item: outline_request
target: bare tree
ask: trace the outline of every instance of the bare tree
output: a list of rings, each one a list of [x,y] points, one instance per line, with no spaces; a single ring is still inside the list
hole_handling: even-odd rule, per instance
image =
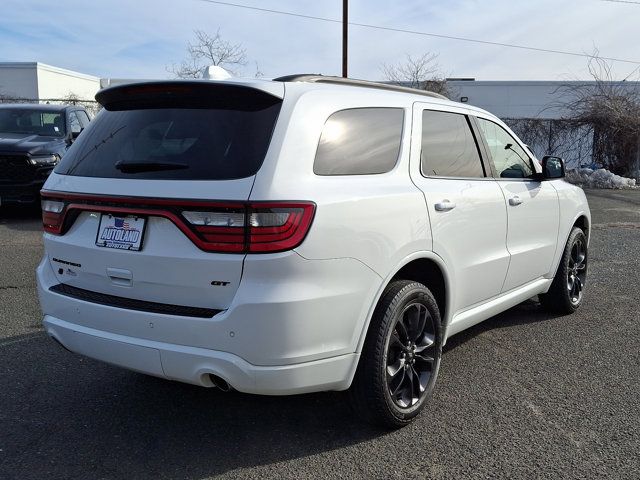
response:
[[[194,33],[195,38],[193,42],[189,42],[187,48],[187,58],[178,65],[173,64],[168,70],[179,78],[200,78],[203,69],[207,66],[212,65],[221,66],[235,74],[235,69],[242,66],[246,65],[246,51],[241,44],[235,44],[223,39],[219,29],[213,36],[201,30],[195,30]]]
[[[563,108],[565,119],[575,126],[589,129],[593,136],[593,162],[619,175],[639,177],[640,164],[640,98],[639,83],[627,80],[636,73],[637,69],[620,82],[614,79],[611,64],[598,56],[596,50],[588,62],[588,70],[593,81],[567,83],[559,88],[560,98],[552,107]]]
[[[450,96],[450,91],[447,86],[446,81],[440,70],[440,66],[437,62],[438,54],[432,53],[427,53],[415,58],[407,54],[405,61],[395,64],[382,64],[382,70],[387,80],[395,84],[425,90],[432,91],[446,96]]]
[[[69,91],[66,96],[61,97],[65,104],[66,103],[70,104],[75,105],[81,100],[79,96],[75,93],[71,91]]]
[[[254,77],[257,78],[262,78],[264,77],[264,73],[261,70],[258,63],[259,62],[255,62],[255,68]]]

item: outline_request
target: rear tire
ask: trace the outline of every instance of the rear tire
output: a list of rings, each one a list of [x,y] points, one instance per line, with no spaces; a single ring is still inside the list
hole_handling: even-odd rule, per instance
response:
[[[390,428],[398,428],[409,424],[425,406],[432,393],[439,369],[442,351],[442,337],[440,313],[434,297],[426,287],[418,282],[399,280],[391,283],[384,292],[374,312],[364,345],[356,374],[349,392],[353,410],[367,422]]]
[[[583,292],[587,277],[588,257],[587,241],[586,236],[580,228],[574,227],[569,236],[557,271],[552,284],[548,292],[539,296],[540,303],[545,310],[555,313],[570,314],[575,312],[581,305],[583,298]]]

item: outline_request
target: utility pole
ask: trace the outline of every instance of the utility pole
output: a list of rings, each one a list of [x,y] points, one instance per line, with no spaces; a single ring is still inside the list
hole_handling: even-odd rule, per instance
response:
[[[640,184],[640,131],[638,135],[638,140],[636,149],[635,170],[634,175],[635,173],[635,177],[637,184]]]
[[[348,0],[343,0],[343,17],[342,40],[342,77],[346,78],[348,75]]]

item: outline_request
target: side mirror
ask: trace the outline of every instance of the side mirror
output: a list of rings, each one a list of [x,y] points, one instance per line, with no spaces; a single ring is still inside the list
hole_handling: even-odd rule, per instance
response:
[[[80,134],[81,134],[84,129],[82,128],[80,131],[74,132],[71,133],[71,137],[72,141],[77,139]]]
[[[544,156],[542,160],[542,175],[543,179],[557,179],[565,177],[565,165],[563,159],[559,157],[553,156]]]

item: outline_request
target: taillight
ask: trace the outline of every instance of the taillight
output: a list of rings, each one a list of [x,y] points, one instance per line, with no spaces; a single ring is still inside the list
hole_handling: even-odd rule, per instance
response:
[[[41,203],[43,224],[44,230],[50,233],[59,235],[61,233],[63,224],[64,216],[65,202],[56,200],[43,199]]]
[[[190,210],[183,211],[182,215],[206,243],[206,251],[232,252],[268,253],[290,250],[300,245],[308,232],[315,210],[315,205],[309,202],[275,203],[260,202],[245,205],[243,209],[228,208],[219,210],[196,211]]]
[[[243,252],[245,249],[245,233],[246,217],[245,206],[234,209],[232,208],[226,208],[219,211],[183,211],[182,215],[206,243],[206,249],[210,251],[233,252]]]
[[[311,203],[264,203],[266,204],[251,204],[248,225],[249,232],[248,251],[258,253],[272,252],[290,250],[301,244],[309,230],[315,210],[315,205]]]

